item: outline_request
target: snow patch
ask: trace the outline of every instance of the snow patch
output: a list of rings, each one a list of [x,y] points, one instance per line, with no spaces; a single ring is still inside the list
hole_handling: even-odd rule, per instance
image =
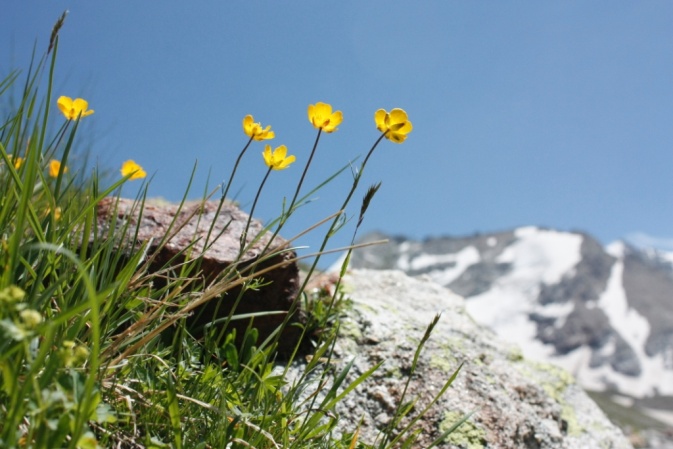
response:
[[[512,263],[512,270],[498,280],[489,291],[469,298],[466,304],[468,311],[479,323],[490,327],[499,335],[505,339],[520,346],[527,357],[536,358],[549,358],[552,354],[553,348],[536,340],[537,324],[528,318],[532,312],[555,317],[567,316],[572,309],[572,305],[556,305],[540,306],[537,301],[542,283],[551,284],[557,283],[581,261],[581,235],[548,230],[542,230],[535,227],[526,227],[515,230],[515,235],[518,239],[499,256],[498,263]]]
[[[431,270],[426,274],[434,281],[446,286],[462,275],[465,270],[470,266],[482,260],[479,253],[475,247],[469,246],[454,254],[434,255],[424,254],[415,258],[411,261],[410,265],[413,270],[422,270],[437,265],[450,263],[454,263],[454,267]]]
[[[614,264],[605,290],[596,303],[606,314],[612,326],[635,352],[641,364],[641,376],[629,376],[616,372],[607,364],[596,367],[590,367],[591,349],[583,347],[563,356],[552,357],[551,361],[574,373],[581,384],[586,388],[594,390],[603,390],[614,387],[620,391],[626,391],[636,397],[643,397],[655,394],[673,395],[673,370],[667,369],[664,356],[660,354],[650,358],[644,351],[645,344],[650,332],[650,326],[646,319],[635,310],[629,306],[622,282],[624,266],[621,259]],[[610,357],[615,349],[614,340],[601,347],[600,354]],[[617,255],[624,249],[623,244],[619,242],[611,247],[611,254]]]
[[[506,262],[513,263],[514,272],[519,278],[537,283],[541,281],[547,284],[554,284],[559,282],[565,274],[569,272],[581,259],[580,247],[583,239],[580,235],[527,227],[516,229],[515,236],[519,239],[508,247],[499,257],[499,262]]]

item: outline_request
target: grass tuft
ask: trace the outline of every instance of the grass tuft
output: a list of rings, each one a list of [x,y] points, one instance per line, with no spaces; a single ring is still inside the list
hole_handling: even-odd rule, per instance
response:
[[[245,265],[240,258],[263,235],[249,236],[250,222],[242,234],[240,257],[214,280],[204,280],[201,269],[202,256],[192,245],[157,269],[148,243],[137,244],[138,229],[113,215],[105,229],[99,228],[96,209],[103,200],[119,204],[120,186],[145,176],[141,167],[133,162],[120,179],[102,180],[97,169],[85,177],[68,164],[77,147],[79,121],[96,119],[86,102],[59,97],[60,116],[52,97],[60,29],[65,21],[65,13],[54,26],[45,55],[24,74],[16,70],[0,82],[0,101],[8,107],[0,122],[0,375],[0,447],[65,448],[372,448],[359,439],[359,433],[335,436],[339,420],[334,407],[379,368],[377,364],[348,384],[345,380],[353,362],[335,374],[327,395],[318,404],[316,396],[301,400],[311,374],[330,362],[340,317],[347,304],[342,292],[340,275],[327,286],[313,288],[318,259],[327,252],[327,241],[346,223],[345,213],[370,157],[386,133],[381,134],[356,172],[343,205],[324,221],[332,222],[317,253],[305,270],[299,295],[277,330],[263,338],[250,320],[258,315],[236,314],[235,309],[225,318],[212,319],[197,337],[186,318],[205,304],[239,287],[238,301],[249,291],[266,287],[265,274],[279,265],[267,266],[263,263],[284,252],[291,253],[296,236],[280,249],[267,244],[259,261]],[[277,351],[284,328],[296,325],[311,349],[307,355],[300,352],[300,341],[284,362],[288,366],[301,355],[308,356],[304,376],[290,385]],[[289,205],[261,231],[276,237],[298,207],[306,205],[312,194],[347,169],[348,165],[303,196],[301,186],[312,159],[308,160]],[[240,160],[254,140],[270,139],[271,133],[250,128],[250,139],[239,154],[228,182],[214,190],[222,192],[217,212],[224,206]],[[408,448],[417,433],[412,424],[401,429],[392,424],[379,447],[393,447],[403,440]],[[361,224],[380,183],[366,191],[356,226]],[[146,203],[147,184],[143,184],[133,207],[140,212]],[[158,246],[165,245],[182,227],[175,220]],[[413,401],[400,404],[394,424],[410,412]],[[310,156],[315,153],[321,133],[336,131],[322,123]],[[207,248],[219,235],[211,225],[203,248]],[[46,71],[47,92],[43,97],[37,85]],[[270,164],[265,176],[287,165]],[[421,348],[432,329],[431,325],[414,358],[414,368]],[[290,320],[299,312],[305,316],[300,322]],[[188,188],[178,209],[185,209]],[[279,263],[298,263],[296,256]],[[304,231],[316,231],[321,222]],[[249,325],[233,327],[235,320]],[[339,250],[350,253],[354,246]]]

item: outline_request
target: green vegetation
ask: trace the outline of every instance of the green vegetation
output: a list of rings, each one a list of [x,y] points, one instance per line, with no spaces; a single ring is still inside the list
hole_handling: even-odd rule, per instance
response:
[[[104,447],[147,448],[361,448],[414,447],[417,430],[400,422],[404,415],[416,424],[408,398],[402,398],[395,420],[378,442],[358,442],[358,434],[336,434],[339,417],[332,411],[341,400],[380,367],[374,366],[351,383],[344,382],[351,365],[334,374],[324,398],[303,398],[311,372],[327,376],[333,346],[343,305],[339,280],[332,296],[301,294],[301,302],[308,316],[302,329],[314,348],[300,380],[288,383],[276,350],[283,326],[263,341],[251,325],[240,335],[228,326],[237,316],[230,316],[200,338],[192,336],[184,318],[189,312],[243,284],[245,290],[259,288],[265,281],[254,265],[245,267],[234,264],[216,279],[205,283],[198,273],[202,256],[190,254],[186,263],[157,271],[148,270],[153,256],[126,236],[134,234],[134,229],[125,229],[118,235],[98,230],[95,209],[102,198],[119,196],[119,187],[127,182],[145,182],[143,168],[131,160],[123,163],[121,178],[106,183],[96,171],[81,177],[67,167],[76,145],[80,121],[96,119],[86,101],[62,96],[52,102],[60,21],[54,29],[48,52],[25,73],[16,70],[0,82],[0,99],[6,108],[0,120],[0,381],[0,448],[91,448]],[[345,201],[333,216],[319,252],[323,252],[330,237],[342,227],[346,207],[355,193],[369,157],[384,137],[401,144],[412,128],[403,110],[377,111],[374,119],[381,134],[355,173]],[[289,207],[263,231],[277,236],[290,215],[307,201],[300,188],[321,134],[336,131],[342,115],[326,104],[311,105],[312,123],[319,134]],[[234,179],[238,162],[252,143],[273,138],[273,133],[246,116],[243,129],[250,139],[239,155],[221,198],[221,205]],[[265,179],[274,171],[288,168],[294,161],[283,145],[273,150],[267,145],[263,161],[268,168]],[[379,185],[366,191],[357,222],[358,227]],[[257,237],[247,235],[250,222],[241,236],[242,247],[253,243]],[[299,345],[284,363],[290,364],[299,357]],[[307,268],[309,278],[315,271],[319,256]],[[139,207],[146,201],[142,193],[137,200]],[[46,93],[39,87],[46,75]],[[455,372],[440,394],[452,383]],[[62,123],[53,135],[49,130]],[[442,433],[444,439],[455,426]],[[263,181],[255,198],[262,193]]]

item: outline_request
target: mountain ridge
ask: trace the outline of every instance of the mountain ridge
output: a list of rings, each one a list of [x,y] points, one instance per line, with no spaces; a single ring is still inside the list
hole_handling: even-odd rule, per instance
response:
[[[673,259],[669,253],[638,248],[621,240],[604,246],[586,232],[528,226],[503,231],[455,237],[447,236],[417,240],[375,232],[360,238],[361,243],[388,238],[389,244],[355,249],[350,261],[351,268],[399,269],[413,276],[424,275],[466,298],[466,307],[475,320],[491,328],[501,337],[520,346],[525,354],[556,363],[572,372],[583,386],[593,390],[617,392],[639,398],[662,395],[673,396]]]

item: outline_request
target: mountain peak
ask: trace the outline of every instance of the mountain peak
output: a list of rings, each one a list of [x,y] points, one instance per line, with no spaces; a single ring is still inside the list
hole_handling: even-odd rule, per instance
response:
[[[503,339],[520,345],[526,355],[552,361],[573,372],[587,388],[614,391],[638,397],[660,394],[673,395],[673,263],[659,252],[643,250],[624,241],[618,241],[604,247],[588,233],[563,231],[533,226],[527,226],[505,231],[459,237],[447,236],[426,238],[420,241],[397,236],[392,238],[382,233],[364,236],[362,242],[389,238],[389,244],[356,249],[351,259],[351,268],[399,269],[411,275],[425,275],[466,298],[468,310],[477,321],[492,328]]]

